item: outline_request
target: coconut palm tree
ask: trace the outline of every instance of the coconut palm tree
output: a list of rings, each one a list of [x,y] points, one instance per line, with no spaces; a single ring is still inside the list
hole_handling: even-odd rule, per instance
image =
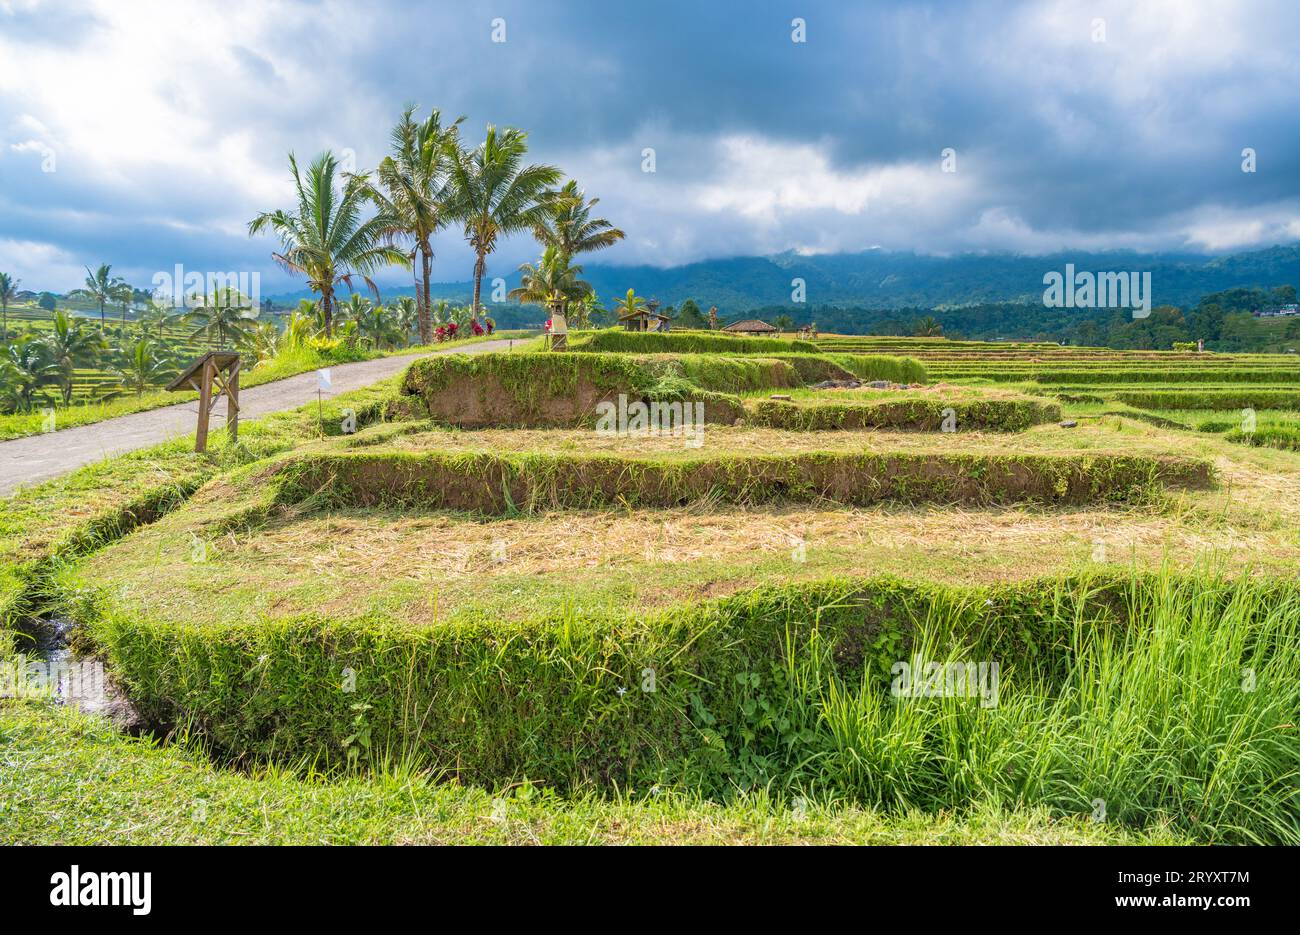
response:
[[[352,292],[347,300],[339,303],[338,310],[340,321],[356,321],[359,327],[364,320],[371,314],[373,303],[368,299],[358,293]]]
[[[9,304],[15,300],[20,280],[14,279],[10,274],[0,272],[0,309],[2,313],[0,317],[0,342],[7,341],[7,309]]]
[[[404,345],[409,345],[412,331],[419,332],[419,306],[415,298],[408,296],[401,296],[390,307],[402,332]],[[430,319],[430,335],[432,334],[431,323]]]
[[[97,303],[99,308],[101,323],[101,332],[105,326],[105,308],[108,302],[115,299],[119,288],[123,280],[111,276],[111,264],[101,264],[93,273],[90,268],[86,267],[87,276],[84,282],[84,287],[74,290],[71,294],[86,298]]]
[[[932,316],[925,316],[917,322],[915,329],[915,335],[920,336],[933,337],[942,335],[942,325]]]
[[[264,212],[248,223],[249,236],[272,231],[281,238],[282,251],[272,255],[286,270],[306,275],[309,289],[319,294],[326,336],[332,336],[335,287],[341,282],[352,288],[353,278],[358,275],[378,298],[378,290],[369,274],[387,264],[408,267],[409,257],[390,242],[394,221],[381,215],[362,221],[361,214],[369,184],[365,175],[350,176],[339,183],[337,158],[328,151],[315,158],[304,179],[291,152],[289,159],[297,200],[296,210]]]
[[[458,128],[463,116],[444,126],[441,113],[436,107],[422,123],[414,119],[415,105],[410,105],[390,133],[391,154],[382,160],[375,172],[375,181],[365,189],[381,215],[391,221],[389,232],[412,241],[412,260],[419,258],[419,267],[412,263],[415,274],[416,300],[421,343],[428,344],[432,335],[429,313],[431,272],[434,257],[432,236],[448,223],[447,208],[451,193],[451,170],[459,158]]]
[[[649,311],[650,307],[646,299],[640,296],[636,296],[633,289],[629,288],[625,296],[617,300],[613,310],[620,320],[626,318],[643,311]]]
[[[558,206],[555,194],[548,189],[561,179],[560,169],[549,165],[522,165],[527,150],[526,133],[514,128],[498,129],[489,124],[484,142],[469,153],[461,153],[452,167],[452,192],[447,211],[447,216],[463,223],[465,236],[476,254],[472,311],[475,318],[481,311],[481,284],[486,271],[486,257],[496,249],[499,238],[521,231],[535,231]]]
[[[136,290],[124,280],[118,278],[113,294],[113,298],[120,304],[121,310],[121,323],[124,333],[127,322],[127,312],[134,298]]]
[[[156,297],[149,299],[147,307],[142,311],[138,320],[142,337],[149,336],[150,330],[156,328],[157,334],[156,340],[161,344],[165,339],[165,328],[182,317],[175,314],[173,308]]]
[[[78,367],[95,363],[104,347],[102,336],[92,334],[79,324],[74,324],[67,312],[55,311],[52,329],[44,339],[50,359],[57,371],[57,381],[60,386],[64,405],[69,405],[71,401],[74,373]]]
[[[593,291],[581,297],[577,301],[571,302],[569,306],[572,310],[574,327],[581,329],[589,327],[595,319],[602,317],[606,312],[595,292]]]
[[[591,218],[591,211],[599,202],[599,198],[585,199],[585,192],[578,189],[576,180],[569,180],[562,188],[550,195],[550,200],[554,205],[554,211],[543,219],[533,233],[544,246],[552,246],[567,260],[581,253],[598,250],[611,246],[624,238],[626,233],[614,227],[606,218]]]
[[[520,266],[521,285],[509,293],[509,297],[523,303],[540,305],[550,310],[552,314],[566,314],[568,302],[579,300],[593,291],[590,284],[580,279],[583,267],[571,265],[566,257],[554,247],[547,246],[537,264],[526,263]]]
[[[58,383],[59,371],[53,360],[49,347],[43,338],[28,335],[4,348],[3,364],[4,374],[4,391],[11,396],[21,411],[30,411],[36,403],[36,392],[43,386]]]
[[[283,343],[283,338],[280,331],[274,323],[268,322],[256,326],[246,343],[258,364],[276,357]]]
[[[123,351],[118,359],[110,369],[111,373],[118,378],[120,385],[134,390],[137,396],[141,396],[146,389],[163,384],[176,374],[177,368],[171,359],[160,351],[155,342],[148,338],[141,338]]]
[[[195,326],[195,330],[189,335],[189,339],[203,337],[215,348],[232,348],[247,341],[256,327],[257,310],[246,307],[242,298],[234,291],[227,289],[199,298],[200,304],[190,310],[184,317],[187,323]]]
[[[367,305],[360,317],[355,319],[359,335],[377,349],[395,348],[398,342],[403,339],[403,333],[393,312],[381,305]]]

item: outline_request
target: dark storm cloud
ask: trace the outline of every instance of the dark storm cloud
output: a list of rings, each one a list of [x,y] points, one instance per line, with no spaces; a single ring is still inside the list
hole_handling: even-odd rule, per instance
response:
[[[13,263],[14,242],[54,245],[69,266],[112,258],[125,269],[149,271],[180,261],[219,268],[258,262],[274,283],[267,240],[247,241],[240,226],[258,210],[287,205],[285,153],[351,149],[362,169],[381,158],[391,122],[407,101],[467,116],[465,136],[476,139],[488,121],[528,128],[536,159],[557,163],[602,197],[602,209],[629,232],[628,241],[600,259],[663,264],[704,257],[784,250],[858,250],[874,246],[935,252],[1117,247],[1212,250],[1260,245],[1300,236],[1296,96],[1300,69],[1289,49],[1300,16],[1289,4],[1041,3],[842,4],[844,3],[566,3],[228,5],[186,34],[186,20],[160,34],[159,16],[129,15],[113,4],[47,4],[0,15],[0,40],[16,63],[0,70],[0,262]],[[117,85],[118,123],[90,137],[98,112],[79,109],[101,84]],[[466,279],[469,257],[453,231],[439,238],[440,278]],[[526,238],[515,238],[492,261],[499,274],[534,253]],[[20,70],[58,68],[57,47],[73,74],[37,87]],[[57,176],[41,177],[35,143],[60,152]],[[938,171],[943,148],[957,151],[956,177]],[[1244,147],[1258,152],[1259,172],[1239,171]],[[657,173],[640,171],[645,146],[656,151]],[[807,42],[791,42],[793,18],[805,20]],[[506,42],[492,42],[493,18],[505,20]],[[77,72],[87,57],[102,67]]]

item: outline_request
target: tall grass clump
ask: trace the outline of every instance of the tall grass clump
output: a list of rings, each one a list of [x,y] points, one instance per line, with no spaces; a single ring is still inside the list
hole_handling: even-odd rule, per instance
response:
[[[856,681],[836,675],[831,648],[814,633],[787,654],[785,667],[774,667],[762,705],[787,721],[783,735],[808,738],[799,744],[769,743],[749,757],[766,759],[783,785],[839,795],[889,811],[956,809],[981,804],[1036,807],[1139,827],[1162,821],[1203,842],[1300,844],[1300,602],[1294,593],[1278,599],[1249,586],[1228,587],[1165,575],[1127,587],[1120,628],[1095,611],[1085,595],[1060,593],[1050,598],[1047,617],[1069,633],[1068,665],[1056,675],[1032,658],[1002,659],[997,706],[985,707],[970,697],[894,698],[879,676],[867,670]],[[932,605],[907,653],[938,663],[990,658],[986,648],[951,640],[963,612],[955,605]]]

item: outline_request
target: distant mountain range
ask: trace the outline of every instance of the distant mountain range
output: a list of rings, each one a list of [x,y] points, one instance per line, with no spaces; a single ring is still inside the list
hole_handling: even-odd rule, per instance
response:
[[[1213,257],[1197,254],[1114,252],[1065,252],[1048,255],[964,254],[946,257],[876,250],[853,254],[801,255],[795,253],[707,260],[675,267],[621,266],[585,262],[585,277],[607,304],[631,287],[640,294],[674,306],[691,297],[705,310],[715,304],[724,318],[757,308],[791,305],[796,278],[803,280],[806,304],[872,308],[949,308],[989,302],[1041,302],[1046,272],[1063,272],[1068,263],[1081,272],[1151,272],[1154,304],[1193,305],[1205,294],[1236,287],[1300,285],[1300,244]],[[468,303],[472,282],[434,283],[435,298]],[[282,306],[310,295],[305,291],[268,297]],[[412,286],[384,289],[384,298],[415,294]],[[518,282],[514,272],[505,279],[512,289]],[[485,281],[484,300],[490,290]]]

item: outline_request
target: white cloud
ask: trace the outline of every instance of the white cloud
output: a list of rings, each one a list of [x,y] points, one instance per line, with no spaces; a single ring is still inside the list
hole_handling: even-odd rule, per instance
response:
[[[47,283],[79,283],[84,276],[84,268],[68,252],[53,244],[0,238],[0,267],[22,281],[23,288],[36,290],[46,288]]]

